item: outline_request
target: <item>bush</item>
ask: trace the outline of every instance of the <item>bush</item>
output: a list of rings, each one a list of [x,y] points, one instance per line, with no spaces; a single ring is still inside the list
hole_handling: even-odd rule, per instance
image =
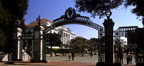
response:
[[[6,41],[6,37],[2,30],[0,28],[0,51],[3,51],[3,49],[5,45]]]
[[[46,50],[47,55],[48,54],[52,53],[50,52],[59,53],[67,53],[71,52],[70,49],[65,49],[53,48],[52,49],[48,48]]]

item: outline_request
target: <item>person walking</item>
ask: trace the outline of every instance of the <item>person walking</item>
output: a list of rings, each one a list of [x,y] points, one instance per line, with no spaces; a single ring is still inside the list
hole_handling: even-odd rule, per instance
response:
[[[72,60],[74,60],[74,52],[71,53],[72,57]]]
[[[120,53],[118,54],[120,59],[120,62],[123,63],[123,53],[122,52],[118,52]]]
[[[70,62],[71,56],[70,52],[68,55],[69,60]]]
[[[127,55],[126,53],[127,64],[129,64],[130,63],[132,58],[130,53],[128,53]]]
[[[93,55],[92,51],[91,50],[90,53],[91,59]]]

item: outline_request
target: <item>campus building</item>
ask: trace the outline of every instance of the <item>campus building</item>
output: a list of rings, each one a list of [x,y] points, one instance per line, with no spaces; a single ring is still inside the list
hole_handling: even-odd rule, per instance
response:
[[[67,44],[71,41],[70,40],[75,38],[75,34],[68,28],[63,26],[58,26],[60,27],[57,27],[47,33],[51,33],[49,32],[59,34],[61,35],[61,40],[63,44]],[[47,19],[43,18],[42,20],[41,18],[40,26],[44,28],[44,29],[53,24],[53,22]],[[29,30],[30,32],[34,32],[34,28],[37,24],[38,26],[38,21],[34,21],[30,22],[27,26],[26,24],[27,29],[27,33]]]

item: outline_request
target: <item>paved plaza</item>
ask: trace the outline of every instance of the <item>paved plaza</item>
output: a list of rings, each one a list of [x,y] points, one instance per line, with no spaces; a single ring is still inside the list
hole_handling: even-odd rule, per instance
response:
[[[89,63],[94,63],[98,62],[98,58],[97,60],[98,56],[96,55],[91,58],[89,55],[87,55],[83,57],[79,56],[77,56],[73,59],[75,60],[69,60],[68,56],[57,56],[53,57],[47,56],[47,61],[50,62],[76,62]]]
[[[79,56],[76,56],[73,62],[71,59],[69,62],[69,58],[66,56],[57,56],[53,57],[47,56],[47,59],[48,63],[30,63],[28,62],[18,63],[19,62],[9,65],[4,64],[4,62],[2,62],[1,61],[0,66],[96,66],[96,64],[98,60],[97,61],[98,56],[96,55],[91,58],[91,57],[87,55],[83,57]],[[131,66],[135,66],[134,59],[132,62],[134,63],[127,65],[126,65],[126,61],[124,58],[124,62],[123,66]]]
[[[94,55],[92,58],[88,55],[87,55],[83,57],[79,56],[76,56],[74,60],[75,61],[70,60],[70,61],[69,60],[68,56],[57,56],[53,57],[47,56],[47,61],[50,62],[77,62],[88,63],[97,63],[98,61],[98,55]],[[123,64],[128,64],[126,62],[125,53],[123,59]],[[135,60],[133,55],[132,62],[129,64],[135,65]],[[113,60],[115,60],[114,58]]]

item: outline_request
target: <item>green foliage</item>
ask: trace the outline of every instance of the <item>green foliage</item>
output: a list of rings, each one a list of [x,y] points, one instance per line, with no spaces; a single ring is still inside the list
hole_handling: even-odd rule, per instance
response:
[[[0,51],[3,51],[3,49],[5,45],[6,41],[6,37],[2,30],[0,28]]]
[[[57,53],[61,53],[61,52],[65,53],[69,53],[70,49],[56,49],[52,48],[51,50],[51,48],[47,48],[46,51],[47,54],[50,54],[52,52]]]
[[[92,38],[88,41],[90,41],[89,46],[89,51],[96,51],[98,49],[99,39],[93,38]]]
[[[53,33],[49,33],[48,35],[47,33],[46,43],[47,41],[46,45],[49,46],[61,46],[62,43],[60,38],[62,37],[58,34]]]
[[[125,43],[124,42],[122,39],[115,39],[115,49],[117,45],[118,51],[119,52],[123,52],[121,51],[125,48],[121,46]],[[116,49],[115,50],[116,52]]]
[[[92,14],[93,17],[98,16],[104,16],[106,10],[111,9],[117,8],[118,6],[122,4],[123,0],[75,0],[76,4],[75,7],[79,9],[78,10],[81,12],[82,11],[83,12],[87,12],[91,14]]]
[[[76,53],[80,53],[82,56],[89,51],[91,52],[95,52],[96,53],[97,48],[98,50],[98,44],[99,40],[95,38],[90,38],[92,39],[88,40],[82,37],[76,37],[76,38],[71,40],[70,45],[69,44],[70,51],[72,51]]]
[[[14,23],[19,19],[21,21],[20,26],[23,30],[25,26],[24,23],[24,16],[26,13],[26,12],[28,5],[28,0],[0,0],[0,28],[4,34],[7,34],[5,35],[7,43],[5,43],[5,46],[3,52],[10,53],[8,52],[12,52],[13,48],[13,43],[12,45],[13,41],[12,37],[13,38],[12,34],[13,35],[12,33],[15,31],[13,31],[15,24]],[[7,49],[8,48],[10,49]]]
[[[3,0],[2,3],[3,6],[5,10],[6,10],[14,16],[20,19],[21,20],[22,20],[24,16],[26,13],[26,12],[28,5],[28,0]]]
[[[143,18],[143,22],[144,20],[144,0],[126,0],[125,5],[126,7],[131,6],[136,6],[132,9],[132,13],[136,14],[138,16],[142,16]]]
[[[51,47],[51,50],[49,50],[51,53],[51,58],[52,56],[52,51],[53,53],[52,46],[57,46],[61,47],[61,45],[62,43],[60,38],[62,37],[58,34],[52,33],[48,33],[46,37],[46,45]]]
[[[69,46],[72,51],[81,53],[81,54],[85,53],[88,47],[88,40],[84,38],[80,37],[76,37],[76,38],[71,40],[70,45],[71,46]]]

